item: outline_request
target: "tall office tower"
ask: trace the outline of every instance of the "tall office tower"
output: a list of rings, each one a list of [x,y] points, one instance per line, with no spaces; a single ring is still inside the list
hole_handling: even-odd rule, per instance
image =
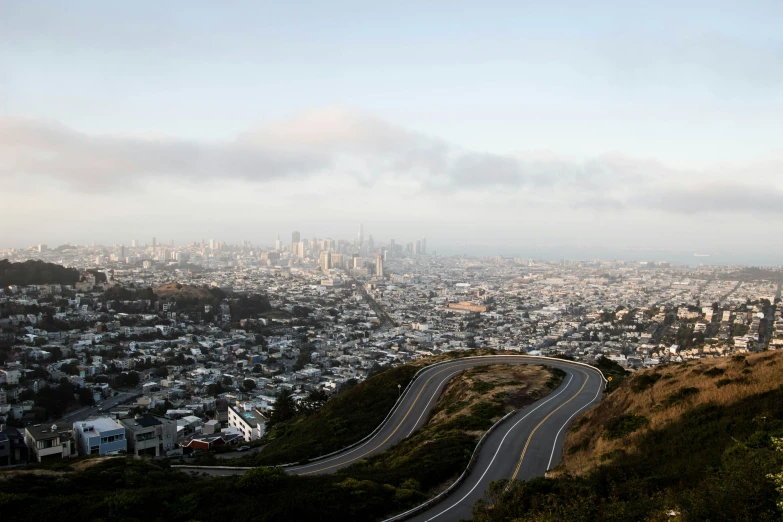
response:
[[[384,261],[388,261],[389,257],[389,250],[385,249],[383,249],[383,255]]]
[[[282,244],[281,242],[279,233],[278,232],[275,242],[275,251],[279,251],[278,252],[282,250]]]
[[[331,260],[331,252],[327,251],[323,251],[320,255],[319,265],[324,272],[328,271],[332,267]]]
[[[134,239],[132,241],[131,247],[133,248],[137,248],[137,241],[138,240]]]
[[[372,236],[373,235],[369,235],[368,244],[368,246],[370,250],[374,249],[374,240]]]
[[[353,255],[352,258],[352,262],[351,266],[355,269],[362,268],[362,259],[361,257],[357,255]]]
[[[216,248],[216,243],[214,239],[210,239],[209,243],[209,247],[212,251],[213,250]]]
[[[304,241],[300,241],[297,245],[297,257],[300,259],[304,259],[305,255],[305,243]]]
[[[376,276],[382,278],[384,274],[383,273],[383,256],[377,254],[376,259]]]
[[[121,245],[120,250],[120,261],[123,262],[124,262],[125,258],[125,249],[124,245]]]
[[[156,238],[154,237],[152,237],[151,245],[153,249],[155,249],[157,245],[156,242]]]
[[[292,251],[295,252],[296,246],[296,244],[300,242],[300,233],[299,231],[295,231],[293,232],[292,233]]]
[[[170,239],[168,243],[169,248],[170,247],[174,247],[174,240],[172,239]]]
[[[46,244],[39,244],[38,247],[38,252],[40,253],[44,252],[48,250],[48,248]]]
[[[360,224],[359,230],[358,233],[358,239],[357,244],[361,247],[363,244],[364,235],[363,232],[363,224]]]
[[[426,254],[426,237],[425,237],[421,239],[421,249],[420,253],[422,254]]]

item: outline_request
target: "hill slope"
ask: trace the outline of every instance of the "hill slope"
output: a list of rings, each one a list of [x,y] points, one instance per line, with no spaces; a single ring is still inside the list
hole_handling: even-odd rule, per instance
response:
[[[43,284],[53,284],[74,285],[79,279],[80,275],[77,269],[67,268],[57,264],[49,263],[38,260],[28,260],[24,262],[16,263],[12,263],[7,258],[0,261],[0,289],[10,285],[17,285],[21,286]]]
[[[658,520],[681,521],[726,520],[780,520],[777,491],[768,474],[780,472],[783,467],[783,453],[775,450],[772,438],[783,436],[783,353],[771,352],[739,357],[701,360],[638,372],[595,408],[576,420],[567,438],[563,462],[549,478],[517,483],[506,496],[495,490],[490,495],[489,502],[495,506],[479,505],[473,510],[476,522],[514,520]]]

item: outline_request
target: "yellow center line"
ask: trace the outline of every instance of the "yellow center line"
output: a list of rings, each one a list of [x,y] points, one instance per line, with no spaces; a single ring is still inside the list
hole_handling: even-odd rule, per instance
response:
[[[405,421],[413,409],[415,405],[431,380],[439,374],[455,369],[455,367],[461,369],[472,367],[468,365],[464,366],[456,365],[453,367],[449,367],[433,374],[424,384],[406,413],[403,418],[391,434],[382,442],[375,447],[360,455],[349,460],[345,461],[329,466],[306,472],[301,473],[298,475],[306,475],[326,470],[346,464],[360,459],[376,450],[385,444],[399,429]]]
[[[586,378],[581,387],[572,397],[551,412],[533,429],[526,442],[514,472],[503,492],[507,492],[516,478],[521,468],[522,463],[529,445],[538,428],[543,424],[555,413],[569,403],[578,396],[585,387],[590,377],[583,370],[577,370],[583,374]]]

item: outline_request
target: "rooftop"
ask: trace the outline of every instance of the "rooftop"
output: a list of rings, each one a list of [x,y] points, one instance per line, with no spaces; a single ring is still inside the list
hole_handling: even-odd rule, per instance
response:
[[[49,424],[43,424],[27,426],[26,429],[35,440],[43,440],[57,438],[59,434],[64,432],[69,433],[71,432],[71,426],[65,423],[53,423]]]

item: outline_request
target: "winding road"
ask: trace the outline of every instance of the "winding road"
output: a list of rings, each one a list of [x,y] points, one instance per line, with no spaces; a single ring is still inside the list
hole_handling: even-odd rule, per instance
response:
[[[476,500],[482,498],[491,481],[499,479],[523,480],[543,475],[559,461],[567,426],[580,413],[600,400],[605,382],[603,375],[594,367],[566,360],[534,356],[512,355],[465,357],[423,368],[409,385],[381,426],[365,440],[354,446],[328,457],[303,465],[288,467],[288,472],[300,475],[332,473],[371,455],[382,452],[423,426],[449,379],[466,369],[491,364],[536,364],[559,368],[567,373],[561,385],[547,396],[509,416],[487,436],[470,472],[461,483],[450,491],[447,497],[437,504],[405,514],[404,519],[418,521],[453,521],[471,517],[471,509]],[[245,469],[227,470],[208,470],[213,476],[243,473]]]

